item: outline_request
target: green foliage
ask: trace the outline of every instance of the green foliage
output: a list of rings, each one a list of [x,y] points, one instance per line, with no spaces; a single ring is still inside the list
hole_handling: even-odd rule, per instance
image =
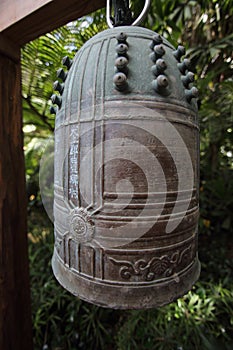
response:
[[[185,349],[189,350],[198,349],[209,350],[226,349],[231,347],[233,343],[231,338],[232,334],[232,330],[231,326],[232,320],[230,314],[233,310],[232,299],[232,293],[227,289],[220,285],[211,285],[198,283],[196,287],[185,296],[176,302],[157,310],[145,311],[131,311],[126,321],[122,326],[117,335],[117,349],[121,350],[142,349],[170,350],[179,349]]]

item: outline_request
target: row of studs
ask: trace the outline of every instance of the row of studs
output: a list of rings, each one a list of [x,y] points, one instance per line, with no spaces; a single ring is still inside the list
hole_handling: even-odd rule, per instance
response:
[[[117,38],[116,52],[115,69],[115,73],[113,78],[113,82],[117,90],[121,91],[125,91],[127,89],[128,85],[127,81],[128,67],[128,56],[127,52],[128,50],[127,37],[125,33],[121,32],[121,33],[117,35],[116,40]]]
[[[169,95],[168,86],[168,80],[165,74],[165,72],[167,65],[164,59],[162,59],[165,53],[164,45],[162,45],[163,41],[162,37],[158,34],[155,34],[152,39],[152,43],[150,45],[152,52],[150,55],[151,60],[155,63],[152,67],[152,73],[154,74],[155,78],[152,83],[154,90],[161,95]],[[125,33],[121,32],[117,37],[118,45],[117,43],[116,50],[117,55],[115,62],[115,74],[113,78],[113,81],[116,88],[121,91],[125,91],[128,86],[127,80],[128,68],[128,56],[127,52],[128,50],[127,37]],[[188,102],[190,103],[192,99],[198,97],[198,91],[196,87],[189,88],[189,84],[194,81],[194,73],[190,71],[190,61],[185,58],[181,63],[181,58],[185,53],[185,49],[183,46],[179,45],[177,49],[172,53],[178,62],[177,64],[178,68],[182,75],[181,79],[185,88],[185,95]],[[57,72],[57,77],[64,82],[60,83],[57,79],[54,84],[54,90],[59,92],[60,95],[54,93],[51,97],[52,103],[57,105],[60,109],[62,102],[62,94],[64,89],[64,85],[68,72],[61,68]],[[69,70],[72,64],[72,60],[67,56],[62,59],[62,64]],[[57,107],[53,106],[49,109],[52,114],[56,114],[57,110]]]
[[[57,78],[60,80],[56,80],[54,83],[53,87],[55,91],[59,92],[60,95],[56,94],[54,94],[51,96],[51,100],[53,104],[58,106],[58,108],[54,106],[51,106],[50,111],[51,114],[56,114],[59,107],[60,110],[62,103],[62,96],[61,98],[64,88],[64,83],[66,79],[68,72],[68,71],[71,67],[73,62],[68,56],[66,56],[62,59],[62,63],[67,69],[67,71],[66,71],[62,68],[58,69],[57,74]],[[63,83],[59,82],[62,81]]]
[[[168,80],[164,73],[167,67],[166,63],[162,57],[165,54],[165,50],[162,44],[163,40],[159,34],[155,34],[153,38],[152,37],[152,42],[150,46],[151,50],[153,51],[150,56],[152,60],[155,64],[152,68],[152,71],[155,76],[155,80],[153,81],[152,85],[155,91],[163,95],[165,95],[169,93],[167,89],[168,84]],[[189,70],[191,65],[189,60],[185,58],[181,63],[181,58],[185,53],[185,49],[183,46],[179,45],[177,49],[172,53],[178,62],[177,66],[182,75],[181,78],[183,85],[185,88],[185,94],[186,98],[189,103],[191,102],[192,98],[196,98],[198,95],[198,91],[196,87],[189,88],[189,84],[194,81],[194,73]]]
[[[165,61],[162,57],[164,56],[165,52],[164,46],[162,44],[163,40],[161,36],[159,34],[155,34],[152,39],[152,41],[150,45],[152,52],[150,55],[151,60],[154,64],[151,69],[153,74],[155,78],[152,82],[152,86],[154,90],[158,93],[162,95],[167,95],[169,92],[167,88],[168,86],[168,80],[165,74],[165,70],[167,69],[167,65]]]
[[[155,91],[161,94],[168,94],[168,90],[166,90],[168,83],[167,77],[163,74],[167,66],[165,61],[161,58],[165,53],[164,47],[162,45],[163,41],[161,35],[155,34],[153,38],[150,46],[153,51],[151,55],[151,60],[157,63],[152,67],[152,71],[156,78],[153,82],[153,87]],[[189,88],[189,84],[194,81],[194,73],[189,70],[191,65],[189,60],[185,58],[182,62],[180,61],[182,56],[185,55],[185,49],[183,46],[179,45],[177,49],[172,53],[178,62],[177,66],[182,75],[181,78],[183,85],[185,88],[185,94],[186,98],[189,103],[191,102],[192,98],[196,98],[198,95],[198,91],[196,87]]]
[[[153,89],[158,93],[162,95],[169,95],[168,84],[168,79],[165,74],[165,72],[167,65],[165,61],[162,57],[164,56],[165,52],[164,46],[162,45],[163,41],[162,37],[156,33],[153,37],[150,46],[152,53],[149,55],[154,64],[152,67],[152,73],[154,74],[155,78],[152,83]],[[121,32],[117,37],[118,43],[116,47],[117,57],[115,63],[115,74],[113,80],[114,84],[117,89],[121,91],[125,91],[128,86],[127,80],[128,66],[128,57],[127,52],[128,50],[127,37],[125,33]],[[190,71],[190,61],[185,58],[181,63],[181,58],[185,53],[185,49],[183,46],[179,45],[177,49],[172,53],[178,62],[177,64],[178,68],[182,75],[181,78],[183,85],[185,88],[185,95],[188,102],[190,103],[192,99],[198,97],[198,91],[196,87],[189,87],[190,83],[194,82],[194,73]]]
[[[183,46],[179,45],[177,49],[173,53],[174,56],[178,62],[177,64],[178,68],[182,75],[181,74],[181,78],[184,88],[185,86],[185,95],[188,102],[190,103],[193,98],[197,98],[198,96],[198,92],[197,88],[193,86],[193,87],[190,88],[190,83],[194,83],[194,74],[191,70],[190,72],[191,67],[191,63],[189,59],[184,58],[184,59],[181,63],[181,57],[186,54],[185,53],[185,49]]]

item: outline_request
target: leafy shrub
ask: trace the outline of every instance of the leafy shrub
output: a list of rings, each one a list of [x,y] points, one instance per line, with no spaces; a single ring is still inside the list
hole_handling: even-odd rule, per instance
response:
[[[233,345],[232,339],[233,313],[232,292],[220,285],[201,283],[197,283],[196,287],[182,298],[179,299],[175,302],[160,309],[148,311],[132,311],[122,326],[117,335],[117,349],[122,350],[141,349],[172,350],[177,349],[192,350],[207,349],[205,350],[230,349]]]

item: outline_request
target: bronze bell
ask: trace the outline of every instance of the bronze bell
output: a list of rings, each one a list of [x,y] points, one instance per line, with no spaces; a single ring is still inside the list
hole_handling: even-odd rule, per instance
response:
[[[193,78],[189,61],[181,58],[185,52],[184,47],[180,46],[176,49],[164,38],[148,29],[131,26],[123,26],[109,29],[95,36],[84,45],[76,55],[73,62],[66,57],[62,63],[67,67],[58,71],[60,81],[54,85],[60,93],[52,98],[57,105],[55,136],[55,193],[54,206],[55,228],[55,245],[52,263],[54,273],[61,285],[80,298],[101,306],[125,309],[151,308],[166,304],[185,294],[199,277],[200,266],[197,256],[199,138],[196,97],[197,89],[192,86]]]

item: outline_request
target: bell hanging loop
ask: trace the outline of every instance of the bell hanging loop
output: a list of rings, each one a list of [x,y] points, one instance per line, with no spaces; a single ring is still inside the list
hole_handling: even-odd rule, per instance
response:
[[[127,17],[122,19],[122,23],[120,25],[127,25],[137,26],[141,24],[141,23],[146,17],[148,13],[150,6],[151,0],[145,0],[144,8],[136,20],[135,20],[131,23],[129,23],[130,19],[132,20],[132,17],[128,4],[129,1],[125,0],[119,1],[121,0],[107,0],[106,9],[106,18],[109,28],[113,28],[116,26],[120,26],[115,21],[114,25],[111,16],[112,3],[114,2],[115,4],[115,18],[118,16],[117,11],[121,9],[120,3],[121,1],[121,5],[123,4],[124,9],[127,14],[126,16]]]

